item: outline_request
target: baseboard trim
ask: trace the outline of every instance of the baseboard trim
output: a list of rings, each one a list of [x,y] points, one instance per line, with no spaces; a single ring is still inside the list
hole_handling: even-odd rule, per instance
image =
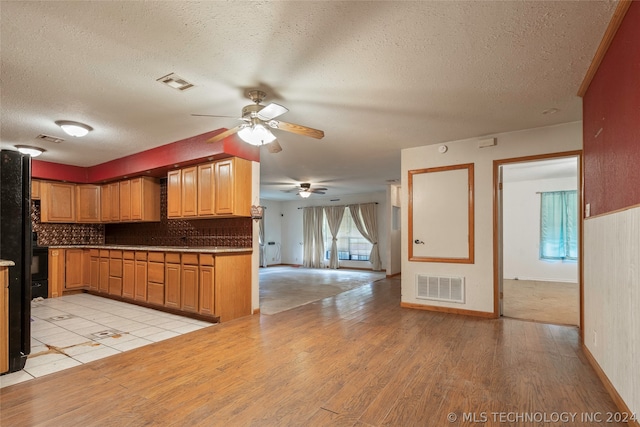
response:
[[[253,315],[261,314],[260,313],[260,308],[255,308],[257,309],[253,309]]]
[[[628,414],[633,414],[607,376],[595,358],[584,344],[582,344],[583,351],[587,359],[601,381],[620,412]],[[640,422],[637,420],[629,420],[627,422],[630,427],[640,427]]]
[[[406,308],[446,313],[478,317],[494,319],[497,318],[493,312],[486,312],[470,310],[447,307],[436,306],[417,304],[413,303],[401,302],[401,307]]]
[[[386,278],[390,278],[397,277],[401,275],[401,272],[399,272],[394,274],[388,275],[386,275]]]

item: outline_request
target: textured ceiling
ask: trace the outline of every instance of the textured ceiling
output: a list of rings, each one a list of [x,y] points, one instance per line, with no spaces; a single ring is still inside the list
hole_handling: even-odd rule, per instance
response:
[[[193,2],[1,1],[1,108],[0,139],[3,149],[18,144],[36,145],[47,149],[41,160],[83,166],[90,166],[212,130],[236,126],[235,119],[191,117],[191,113],[239,116],[243,106],[251,103],[244,97],[247,89],[260,88],[290,110],[281,120],[325,130],[323,141],[275,130],[283,151],[272,155],[263,148],[261,163],[261,196],[270,199],[292,199],[296,194],[281,192],[302,181],[329,187],[328,196],[384,190],[387,180],[400,179],[400,149],[409,147],[581,120],[581,101],[576,93],[616,6],[614,1],[404,2],[269,2],[265,1]],[[65,136],[53,121],[66,119],[84,122],[96,129],[81,140]],[[156,79],[173,72],[196,85],[183,93],[158,83]],[[34,139],[39,133],[65,137],[66,141],[58,145]],[[541,114],[550,107],[560,110],[554,114]]]

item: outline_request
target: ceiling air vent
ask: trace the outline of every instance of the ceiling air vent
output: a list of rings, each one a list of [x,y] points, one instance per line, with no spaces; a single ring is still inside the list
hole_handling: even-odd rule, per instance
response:
[[[189,82],[177,75],[173,73],[171,73],[156,80],[162,83],[175,89],[182,91],[186,90],[194,86],[193,84]]]
[[[64,139],[62,138],[57,137],[49,135],[43,134],[41,134],[36,137],[37,139],[41,139],[46,141],[56,143],[60,143],[64,141]]]

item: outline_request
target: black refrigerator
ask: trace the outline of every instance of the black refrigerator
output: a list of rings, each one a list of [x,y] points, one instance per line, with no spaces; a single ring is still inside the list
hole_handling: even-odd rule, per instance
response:
[[[16,265],[9,268],[9,311],[8,315],[9,333],[9,372],[14,372],[23,369],[30,351],[31,335],[30,327],[31,315],[31,267],[32,247],[30,210],[31,212],[31,157],[15,151],[0,150],[0,259],[13,261]]]

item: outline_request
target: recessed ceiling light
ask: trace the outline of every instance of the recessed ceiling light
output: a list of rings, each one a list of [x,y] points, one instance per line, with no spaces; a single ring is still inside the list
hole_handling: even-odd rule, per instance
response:
[[[550,108],[545,110],[541,113],[544,115],[551,115],[556,113],[560,110],[556,108]]]
[[[22,145],[16,145],[15,148],[17,148],[19,152],[26,155],[30,155],[32,157],[36,157],[46,151],[44,149],[37,147]]]
[[[169,74],[164,76],[156,80],[162,83],[175,89],[182,91],[186,90],[194,86],[193,84],[187,81],[174,73]]]
[[[78,122],[62,120],[60,121],[56,121],[55,123],[62,128],[63,131],[68,134],[75,137],[82,137],[88,134],[94,128],[85,124]]]

